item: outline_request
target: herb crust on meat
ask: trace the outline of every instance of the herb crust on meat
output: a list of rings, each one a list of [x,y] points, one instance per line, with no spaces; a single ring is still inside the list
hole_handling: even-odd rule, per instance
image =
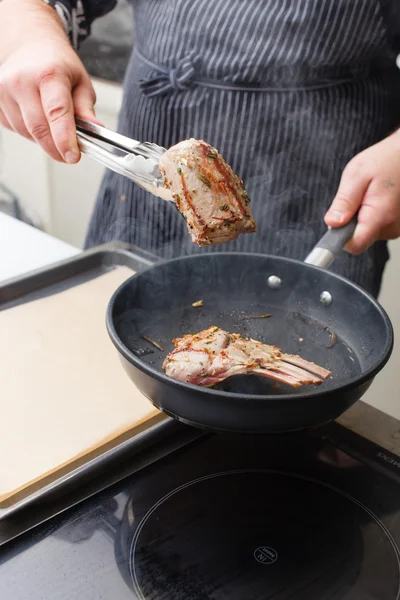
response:
[[[224,243],[236,239],[240,234],[256,232],[256,224],[252,214],[249,197],[242,181],[234,172],[215,148],[201,140],[189,139],[176,144],[164,153],[159,162],[159,167],[164,179],[165,187],[171,191],[177,207],[185,218],[193,242],[200,246],[205,246]]]

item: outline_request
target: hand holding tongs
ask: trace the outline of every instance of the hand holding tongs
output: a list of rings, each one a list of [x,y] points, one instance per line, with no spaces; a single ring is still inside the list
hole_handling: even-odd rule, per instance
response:
[[[165,200],[173,200],[171,192],[165,188],[163,178],[158,166],[159,160],[166,149],[153,143],[136,141],[80,118],[75,118],[78,140],[81,151],[110,169],[132,180],[138,185]],[[107,149],[92,140],[94,139],[110,145],[112,149]]]

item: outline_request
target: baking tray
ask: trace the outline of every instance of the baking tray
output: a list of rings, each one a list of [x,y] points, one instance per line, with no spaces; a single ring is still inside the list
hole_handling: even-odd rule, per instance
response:
[[[0,311],[9,308],[57,293],[90,280],[118,266],[126,266],[136,271],[140,271],[159,261],[159,257],[127,244],[113,243],[99,246],[67,259],[17,277],[6,280],[0,283]]]
[[[170,418],[163,421],[98,456],[9,507],[0,510],[0,546],[10,540],[109,486],[202,435],[199,431],[181,424]],[[126,244],[112,243],[91,249],[71,258],[15,278],[7,280],[0,285],[0,311],[60,292],[95,278],[119,266],[126,266],[137,272],[150,266],[159,260],[156,256]]]

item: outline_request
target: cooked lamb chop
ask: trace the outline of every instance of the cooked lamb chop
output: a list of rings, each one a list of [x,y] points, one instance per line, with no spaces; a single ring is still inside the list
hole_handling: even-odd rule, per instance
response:
[[[217,150],[202,140],[188,139],[173,146],[160,158],[159,167],[164,179],[165,187],[171,190],[176,205],[186,219],[188,228],[193,241],[200,246],[223,243],[235,239],[242,233],[251,233],[256,231],[256,224],[250,208],[250,201],[242,181],[224,160]]]
[[[252,339],[243,337],[239,334],[233,334],[214,326],[194,335],[189,334],[173,340],[175,348],[165,359],[163,363],[163,369],[168,376],[189,383],[205,387],[210,387],[234,375],[253,374],[264,376],[297,388],[305,384],[319,384],[332,373],[326,369],[295,355],[285,354],[276,346],[268,345]]]

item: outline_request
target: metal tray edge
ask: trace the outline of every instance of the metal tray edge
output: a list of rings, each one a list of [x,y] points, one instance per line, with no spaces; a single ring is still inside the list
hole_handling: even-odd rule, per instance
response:
[[[81,252],[71,257],[51,264],[5,280],[0,283],[0,308],[2,303],[20,297],[25,293],[33,292],[41,287],[53,284],[69,278],[90,268],[94,267],[97,263],[121,265],[134,267],[134,262],[139,266],[149,267],[160,260],[157,256],[127,244],[119,243],[111,243],[98,246]],[[117,262],[115,258],[122,258],[121,262]]]
[[[0,521],[24,509],[39,499],[44,498],[50,494],[58,491],[73,483],[75,484],[78,479],[81,480],[87,475],[91,473],[97,468],[102,468],[122,454],[131,450],[135,451],[138,445],[145,443],[147,438],[161,432],[168,434],[169,430],[173,430],[177,424],[173,419],[168,417],[164,420],[135,435],[91,460],[29,495],[7,508],[0,508]],[[118,482],[118,476],[113,478],[116,480],[112,483]],[[193,432],[193,438],[196,438],[196,432]]]
[[[34,270],[22,275],[6,280],[0,284],[0,305],[15,300],[40,289],[65,280],[69,278],[103,264],[129,266],[135,269],[140,268],[147,268],[159,260],[156,256],[127,244],[116,242],[95,247],[64,260],[56,262],[43,268]],[[117,456],[145,439],[150,434],[167,428],[171,419],[169,418],[164,421],[158,423],[94,458],[51,483],[6,508],[0,508],[0,521],[26,508],[37,500],[63,488],[97,468],[103,467]],[[137,262],[137,267],[133,265]]]

